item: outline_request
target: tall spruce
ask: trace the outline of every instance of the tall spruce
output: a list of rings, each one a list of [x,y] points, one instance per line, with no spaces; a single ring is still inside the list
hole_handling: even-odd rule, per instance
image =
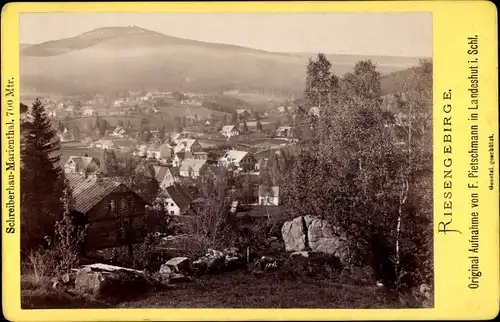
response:
[[[59,151],[60,145],[56,132],[52,127],[41,102],[37,99],[28,112],[29,118],[24,120],[21,124],[22,141],[21,146],[21,237],[23,251],[35,248],[42,244],[45,236],[52,236],[55,222],[60,219],[64,211],[61,199],[64,186],[63,174],[59,165],[60,159]]]

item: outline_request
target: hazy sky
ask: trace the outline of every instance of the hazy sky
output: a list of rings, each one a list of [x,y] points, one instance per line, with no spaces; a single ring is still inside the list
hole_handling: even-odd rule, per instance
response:
[[[432,57],[432,13],[213,13],[24,13],[20,19],[20,43],[34,44],[50,40],[72,37],[99,27],[122,26],[134,25],[177,37],[219,43],[233,44],[258,49],[277,52],[313,52],[378,55]]]

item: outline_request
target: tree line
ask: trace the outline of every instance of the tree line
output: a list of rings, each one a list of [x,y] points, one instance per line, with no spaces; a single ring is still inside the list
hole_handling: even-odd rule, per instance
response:
[[[288,218],[309,215],[318,216],[326,219],[346,234],[351,252],[353,265],[371,265],[380,278],[399,287],[423,282],[432,284],[432,117],[432,62],[424,59],[413,71],[413,76],[400,85],[399,92],[395,93],[396,103],[404,116],[402,121],[382,107],[380,84],[380,73],[371,61],[359,61],[352,72],[339,77],[331,73],[331,63],[320,53],[317,58],[308,62],[304,95],[305,103],[297,107],[297,124],[295,130],[300,139],[296,154],[292,157],[283,157],[270,168],[280,172],[275,177],[281,177],[282,201]],[[317,109],[318,113],[310,113],[311,108]]]

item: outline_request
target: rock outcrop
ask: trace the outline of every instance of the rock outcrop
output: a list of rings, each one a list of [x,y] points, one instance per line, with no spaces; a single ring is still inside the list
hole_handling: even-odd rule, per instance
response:
[[[342,263],[346,263],[348,254],[345,239],[337,234],[335,234],[333,229],[329,223],[326,220],[310,216],[301,216],[289,221],[285,222],[282,228],[282,236],[285,246],[286,251],[300,252],[307,251],[317,252],[331,254],[339,258]]]

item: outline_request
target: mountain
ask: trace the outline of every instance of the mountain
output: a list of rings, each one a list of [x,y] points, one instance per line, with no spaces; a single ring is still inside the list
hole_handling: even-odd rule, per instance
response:
[[[22,81],[22,93],[33,91],[67,94],[76,94],[96,92],[109,92],[129,90],[142,90],[221,91],[233,89],[245,90],[259,88],[274,91],[302,91],[307,59],[316,55],[312,53],[275,53],[232,45],[211,43],[178,38],[138,27],[109,27],[96,29],[71,38],[49,41],[27,46],[21,45],[20,70]],[[356,62],[363,59],[371,59],[379,65],[379,70],[383,73],[391,73],[415,65],[419,59],[415,57],[365,56],[355,55],[334,55],[326,55],[332,63],[332,69],[336,74],[341,75],[351,70]]]

